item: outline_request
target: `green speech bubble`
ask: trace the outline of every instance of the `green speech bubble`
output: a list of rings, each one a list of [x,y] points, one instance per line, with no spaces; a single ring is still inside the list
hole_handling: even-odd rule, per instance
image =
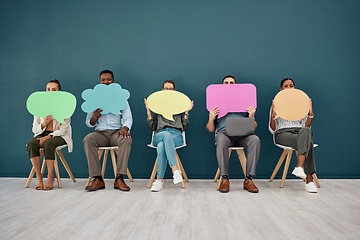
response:
[[[74,95],[70,93],[62,91],[51,91],[47,92],[43,91],[39,91],[31,94],[28,98],[26,103],[27,109],[32,115],[40,117],[45,117],[49,115],[52,115],[54,119],[61,123],[64,123],[64,119],[70,118],[74,112],[76,107],[76,99]]]

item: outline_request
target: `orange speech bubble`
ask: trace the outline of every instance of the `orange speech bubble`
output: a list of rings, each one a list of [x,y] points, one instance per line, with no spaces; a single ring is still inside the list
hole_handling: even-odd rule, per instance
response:
[[[286,120],[293,121],[299,120],[305,117],[309,112],[310,108],[309,103],[309,99],[308,95],[304,92],[300,90],[296,89],[286,89],[281,91],[275,96],[274,101],[274,110],[276,114],[276,118],[280,117]]]

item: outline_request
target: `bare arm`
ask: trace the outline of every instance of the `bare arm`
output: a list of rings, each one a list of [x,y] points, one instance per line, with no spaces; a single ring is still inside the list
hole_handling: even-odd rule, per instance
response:
[[[270,120],[270,124],[269,124],[271,129],[274,131],[275,131],[276,127],[275,118],[274,105],[274,101],[272,102],[271,113]]]
[[[220,111],[216,108],[218,107],[214,107],[209,113],[209,119],[207,124],[206,127],[207,128],[209,132],[214,132],[215,130],[215,126],[214,121],[219,112]]]
[[[252,106],[249,106],[249,107],[245,109],[248,111],[249,115],[249,117],[251,117],[255,118],[256,109]],[[254,122],[254,131],[255,131],[257,127],[257,123],[255,120]]]
[[[148,99],[144,98],[144,103],[146,108],[147,114],[147,119],[149,120],[153,119],[152,118],[151,112],[148,106],[147,105],[147,100]]]
[[[305,127],[310,127],[311,125],[314,114],[313,113],[312,102],[310,98],[309,100],[309,104],[310,108],[307,121],[306,120]]]

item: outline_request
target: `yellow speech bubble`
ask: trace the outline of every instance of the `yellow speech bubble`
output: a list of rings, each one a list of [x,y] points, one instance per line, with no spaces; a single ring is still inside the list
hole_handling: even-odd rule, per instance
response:
[[[296,89],[286,89],[281,91],[275,96],[274,101],[274,110],[276,114],[276,118],[280,117],[286,120],[293,121],[299,120],[305,117],[309,112],[310,108],[309,103],[309,99],[308,95],[304,92],[300,90]]]
[[[189,109],[191,105],[191,100],[184,94],[180,92],[171,90],[164,91],[158,91],[151,94],[147,99],[147,104],[150,110],[155,113],[160,114],[165,118],[169,120],[174,121],[173,116],[177,114],[182,113]]]

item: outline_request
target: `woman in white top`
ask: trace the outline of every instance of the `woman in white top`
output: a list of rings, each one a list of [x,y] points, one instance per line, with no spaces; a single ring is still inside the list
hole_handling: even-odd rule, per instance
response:
[[[316,171],[313,150],[313,134],[311,128],[312,120],[314,116],[311,99],[309,101],[310,108],[309,112],[307,116],[300,120],[294,121],[285,120],[280,117],[276,118],[276,113],[273,111],[274,107],[274,101],[272,105],[270,112],[269,127],[269,131],[274,135],[275,143],[280,145],[292,147],[298,151],[298,162],[295,168],[292,173],[296,176],[301,178],[306,179],[306,183],[305,188],[308,192],[317,192],[317,188],[313,182],[312,173],[313,175]],[[289,78],[286,78],[281,81],[280,90],[295,88],[295,84],[293,80]]]
[[[33,125],[32,129],[34,136],[27,145],[27,151],[36,173],[37,181],[35,187],[36,190],[49,190],[53,189],[54,177],[54,171],[55,149],[59,146],[66,144],[70,153],[73,145],[71,137],[72,133],[71,134],[70,118],[64,120],[65,123],[63,124],[59,122],[55,119],[53,119],[52,115],[49,115],[44,118],[34,116]],[[43,181],[40,166],[40,148],[43,148],[44,152],[44,156],[48,170],[47,181],[44,188]],[[58,80],[55,79],[48,82],[46,87],[46,91],[61,91],[61,86]]]

